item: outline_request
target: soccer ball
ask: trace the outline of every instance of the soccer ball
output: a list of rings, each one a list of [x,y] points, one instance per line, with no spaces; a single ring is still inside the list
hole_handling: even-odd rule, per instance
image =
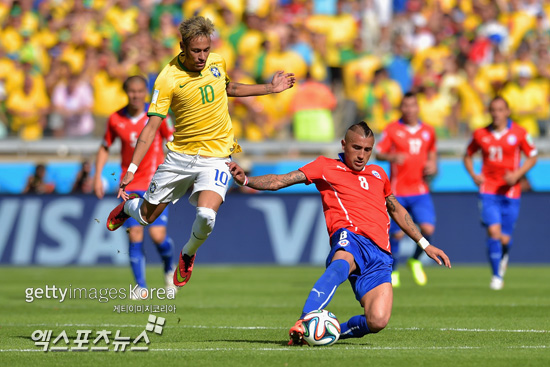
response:
[[[331,345],[339,339],[341,328],[336,316],[332,313],[326,310],[315,310],[305,315],[302,322],[304,329],[304,340],[311,346],[326,346]]]

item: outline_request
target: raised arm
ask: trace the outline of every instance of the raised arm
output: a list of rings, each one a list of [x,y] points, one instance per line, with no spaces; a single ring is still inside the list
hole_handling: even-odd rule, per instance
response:
[[[109,153],[108,149],[105,145],[101,145],[98,150],[96,157],[95,166],[95,172],[93,182],[93,186],[95,195],[101,200],[104,196],[104,189],[102,179],[102,172],[105,165],[108,159]]]
[[[444,265],[450,268],[451,264],[447,255],[440,249],[428,243],[423,237],[407,211],[397,200],[393,194],[392,194],[386,198],[386,205],[388,212],[392,218],[409,237],[414,240],[417,244],[423,248],[427,255],[440,265]]]
[[[230,172],[237,184],[247,186],[257,190],[262,190],[275,191],[285,187],[291,186],[295,184],[303,183],[307,182],[305,174],[298,170],[290,172],[286,174],[276,175],[278,174],[271,174],[253,177],[247,177],[245,174],[243,169],[234,162],[230,162],[228,165]]]
[[[231,97],[236,97],[257,96],[281,92],[292,87],[296,80],[293,73],[284,73],[284,71],[277,71],[275,74],[270,84],[244,84],[232,82],[228,83],[227,88],[227,95]]]
[[[128,195],[124,190],[127,185],[133,180],[134,174],[137,168],[147,152],[155,137],[157,131],[162,121],[162,118],[158,116],[151,116],[140,134],[133,154],[131,163],[120,184],[117,197],[121,197],[126,201],[128,199]]]

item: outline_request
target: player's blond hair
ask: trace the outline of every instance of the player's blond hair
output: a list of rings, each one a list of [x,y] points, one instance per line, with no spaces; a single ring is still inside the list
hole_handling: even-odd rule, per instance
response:
[[[180,24],[179,29],[181,35],[182,41],[185,46],[188,46],[192,40],[198,37],[205,37],[210,38],[213,33],[215,32],[214,25],[210,19],[205,18],[201,16],[195,16],[184,21]]]

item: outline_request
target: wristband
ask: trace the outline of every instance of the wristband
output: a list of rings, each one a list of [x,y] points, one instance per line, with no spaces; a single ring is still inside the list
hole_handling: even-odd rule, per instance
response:
[[[424,251],[430,244],[427,239],[426,240],[423,236],[417,243]]]
[[[247,186],[249,182],[249,180],[247,176],[245,174],[245,179],[243,183],[244,184],[240,184],[236,181],[234,182],[236,182],[238,186]]]
[[[137,171],[138,167],[136,164],[132,163],[128,166],[127,172],[131,172],[133,174]]]

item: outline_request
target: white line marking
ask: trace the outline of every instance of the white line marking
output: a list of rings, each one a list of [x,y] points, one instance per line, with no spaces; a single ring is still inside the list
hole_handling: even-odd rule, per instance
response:
[[[297,351],[301,352],[306,351],[312,351],[317,352],[321,350],[325,350],[330,351],[336,348],[339,350],[420,350],[462,350],[485,349],[550,349],[550,346],[546,345],[522,346],[509,346],[501,348],[490,346],[485,347],[473,346],[460,346],[438,347],[380,347],[358,346],[343,346],[341,347],[336,345],[331,348],[298,348],[290,347],[268,348],[170,348],[148,349],[152,352],[200,352],[223,351],[263,351],[292,352]],[[0,349],[0,353],[5,352],[44,352],[40,346],[40,349]]]
[[[513,333],[550,333],[550,330],[522,329],[479,329],[475,328],[471,329],[465,328],[423,328],[415,327],[403,328],[389,327],[384,330],[415,331],[425,330],[446,331],[469,332],[490,332]],[[69,323],[38,323],[34,324],[3,324],[2,327],[111,327],[144,328],[146,324],[91,324]],[[246,326],[218,326],[196,325],[167,325],[163,328],[185,328],[208,329],[223,329],[246,330],[285,330],[289,328],[285,327]]]

